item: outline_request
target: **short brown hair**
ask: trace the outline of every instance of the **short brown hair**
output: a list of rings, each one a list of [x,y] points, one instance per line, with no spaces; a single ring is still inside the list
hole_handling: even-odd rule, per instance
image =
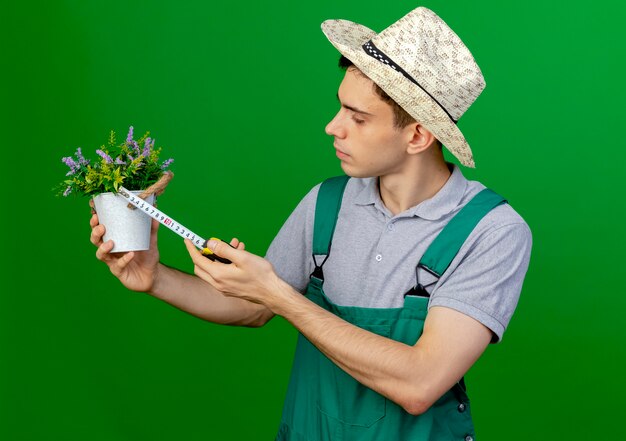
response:
[[[415,122],[415,118],[410,115],[401,107],[383,90],[382,90],[378,84],[372,82],[374,85],[374,92],[385,102],[391,106],[391,110],[393,110],[393,123],[394,127],[401,129],[414,122]],[[358,70],[352,61],[342,55],[339,59],[339,67],[344,70],[348,70],[348,68],[353,67]]]
[[[394,127],[400,129],[411,123],[417,122],[417,121],[400,106],[381,88],[376,83],[372,82],[376,94],[385,102],[391,106],[394,117]],[[355,66],[353,62],[343,55],[341,55],[338,64],[341,69],[346,70],[352,66],[362,74],[360,70]],[[438,139],[436,142],[441,149],[442,144]]]

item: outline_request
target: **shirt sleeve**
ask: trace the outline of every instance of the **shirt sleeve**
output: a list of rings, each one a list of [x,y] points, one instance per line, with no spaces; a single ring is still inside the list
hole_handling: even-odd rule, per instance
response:
[[[310,190],[308,194],[303,198],[285,222],[268,248],[265,258],[272,264],[277,275],[288,283],[299,292],[304,293],[313,269],[312,250],[312,237],[315,209],[318,191],[321,184],[318,184]]]
[[[493,332],[492,344],[500,341],[517,305],[529,263],[532,244],[532,234],[526,223],[516,223],[502,226],[488,233],[471,246],[469,250],[460,260],[449,276],[433,289],[429,306],[443,306],[457,310],[479,321]]]

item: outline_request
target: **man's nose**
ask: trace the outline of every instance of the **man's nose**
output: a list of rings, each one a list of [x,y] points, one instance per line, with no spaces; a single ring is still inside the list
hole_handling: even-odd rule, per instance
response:
[[[338,112],[329,123],[325,126],[325,131],[328,135],[338,137],[342,137],[344,131],[341,124],[340,117],[340,112]]]

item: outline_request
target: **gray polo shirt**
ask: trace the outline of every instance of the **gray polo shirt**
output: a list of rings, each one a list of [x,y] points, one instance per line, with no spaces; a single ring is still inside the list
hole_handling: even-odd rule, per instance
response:
[[[346,186],[329,256],[324,266],[324,293],[336,305],[372,308],[391,308],[402,307],[405,293],[416,284],[416,266],[429,245],[452,217],[475,195],[486,187],[479,182],[467,180],[457,165],[447,163],[454,170],[448,180],[435,196],[395,216],[385,207],[380,197],[377,178],[351,178]],[[493,209],[478,223],[440,279],[423,270],[418,270],[419,281],[431,295],[428,305],[449,307],[472,317],[487,326],[494,334],[493,342],[500,341],[516,307],[529,263],[532,242],[531,231],[522,217],[507,203]],[[318,183],[301,201],[282,227],[268,249],[266,257],[273,265],[277,274],[300,292],[304,292],[314,265],[312,254],[312,238]]]

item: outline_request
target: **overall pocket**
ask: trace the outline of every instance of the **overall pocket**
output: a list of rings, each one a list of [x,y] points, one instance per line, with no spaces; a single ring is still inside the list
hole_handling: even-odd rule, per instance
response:
[[[325,356],[321,355],[319,366],[320,388],[318,396],[318,408],[321,413],[344,424],[355,426],[369,427],[384,417],[386,413],[386,398],[373,390],[363,385],[337,366]],[[390,337],[391,325],[356,325],[362,328],[385,337]]]

